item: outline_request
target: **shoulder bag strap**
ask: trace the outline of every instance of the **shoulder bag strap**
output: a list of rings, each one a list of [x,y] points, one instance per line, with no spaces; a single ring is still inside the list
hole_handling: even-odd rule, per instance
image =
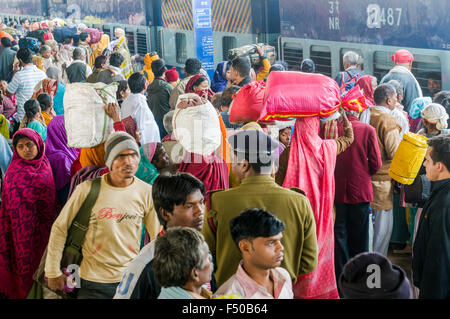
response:
[[[101,178],[97,178],[92,181],[91,188],[89,193],[79,210],[69,229],[66,244],[66,246],[71,246],[75,248],[80,250],[84,241],[86,233],[87,232],[92,209],[96,202],[100,191]]]

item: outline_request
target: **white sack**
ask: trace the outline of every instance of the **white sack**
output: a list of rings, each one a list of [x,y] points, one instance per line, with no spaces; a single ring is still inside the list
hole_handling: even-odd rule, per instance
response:
[[[110,103],[117,103],[116,96],[118,85],[116,84],[105,85],[104,83],[73,83],[66,86],[64,97],[64,111],[65,125],[68,141],[68,146],[74,148],[88,148],[96,146],[104,142],[114,130],[112,119],[108,116],[104,110],[104,106]]]

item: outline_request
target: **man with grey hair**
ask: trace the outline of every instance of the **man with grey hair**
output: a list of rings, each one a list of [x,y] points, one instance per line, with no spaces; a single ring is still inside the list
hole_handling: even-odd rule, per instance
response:
[[[98,195],[90,213],[89,223],[82,246],[83,257],[79,270],[79,278],[81,278],[81,286],[78,295],[78,299],[111,299],[115,295],[116,289],[127,266],[139,252],[141,241],[141,234],[143,223],[152,240],[156,237],[161,227],[153,205],[152,194],[152,187],[134,176],[138,168],[140,157],[139,147],[132,136],[124,132],[116,132],[111,134],[105,144],[105,159],[109,172],[98,179],[84,182],[78,185],[54,223],[51,230],[45,267],[45,275],[48,279],[48,287],[53,290],[63,290],[68,277],[62,271],[60,267],[62,255],[68,236],[68,231],[86,199],[94,186],[99,187]]]
[[[73,51],[73,61],[70,66],[65,69],[64,72],[63,78],[66,83],[86,82],[86,80],[92,73],[91,68],[86,64],[83,50],[79,48],[75,48]]]
[[[339,87],[343,87],[344,84],[349,83],[353,78],[354,80],[352,83],[345,86],[345,90],[347,91],[354,87],[359,78],[365,75],[359,68],[360,56],[356,52],[352,51],[347,51],[343,56],[343,61],[344,71],[339,73],[336,77],[335,80],[339,86]]]
[[[402,104],[403,98],[403,85],[397,80],[390,80],[390,81],[386,83],[391,85],[395,88],[397,95],[397,102],[396,106],[391,112],[391,113],[396,119],[402,128],[400,135],[402,139],[405,133],[409,132],[409,128],[408,115],[407,113],[403,111],[404,107]]]
[[[390,70],[388,74],[383,77],[380,83],[382,84],[390,81],[391,80],[396,80],[400,82],[403,86],[403,94],[405,111],[408,112],[414,99],[423,96],[421,88],[418,82],[414,76],[411,72],[412,64],[414,60],[414,56],[407,50],[403,49],[395,52],[395,54],[391,56],[391,60],[394,62],[394,67]]]
[[[213,270],[212,257],[209,252],[209,248],[202,235],[199,231],[189,227],[172,227],[162,236],[157,238],[155,244],[155,254],[153,263],[153,267],[155,278],[162,287],[161,292],[158,299],[209,299],[211,296],[211,292],[201,286],[210,282]]]

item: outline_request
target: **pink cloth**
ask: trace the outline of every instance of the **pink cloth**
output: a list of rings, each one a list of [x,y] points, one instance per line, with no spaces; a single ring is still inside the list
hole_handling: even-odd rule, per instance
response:
[[[290,146],[290,158],[283,187],[287,188],[296,187],[304,191],[310,202],[315,217],[318,249],[318,264],[316,269],[311,273],[299,276],[293,288],[295,298],[322,299],[339,299],[335,276],[334,261],[333,203],[335,187],[334,180],[334,174],[337,152],[337,143],[333,140],[323,140],[318,136],[320,127],[319,116],[296,119],[293,136]]]

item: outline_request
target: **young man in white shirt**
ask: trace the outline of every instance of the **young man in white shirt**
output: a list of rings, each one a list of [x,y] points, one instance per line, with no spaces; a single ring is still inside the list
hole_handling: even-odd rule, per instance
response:
[[[147,103],[147,100],[144,94],[146,89],[145,86],[146,80],[143,74],[139,73],[133,73],[128,79],[128,83],[131,93],[122,103],[121,112],[121,118],[123,119],[130,116],[134,119],[137,124],[137,127],[141,135],[141,143],[142,145],[153,142],[160,142],[161,140],[158,126],[152,113]]]
[[[238,294],[247,299],[293,299],[292,282],[289,273],[284,269],[279,267],[283,258],[284,247],[281,243],[282,233],[285,227],[284,223],[271,213],[264,210],[255,208],[244,212],[230,221],[230,230],[233,240],[238,247],[242,255],[242,260],[239,265],[236,273],[217,290],[213,297],[218,296],[234,294]]]

